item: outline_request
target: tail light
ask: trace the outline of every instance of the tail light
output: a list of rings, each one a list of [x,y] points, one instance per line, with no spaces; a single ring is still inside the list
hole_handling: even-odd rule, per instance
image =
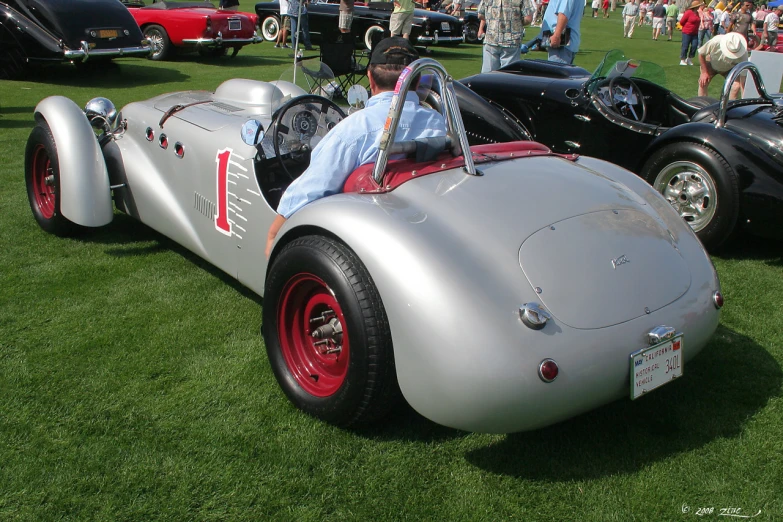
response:
[[[207,16],[206,19],[206,31],[208,32],[212,32],[212,24],[211,17]]]
[[[557,378],[559,371],[558,365],[554,360],[550,359],[544,359],[540,364],[538,370],[539,376],[544,382],[549,383],[553,382]]]

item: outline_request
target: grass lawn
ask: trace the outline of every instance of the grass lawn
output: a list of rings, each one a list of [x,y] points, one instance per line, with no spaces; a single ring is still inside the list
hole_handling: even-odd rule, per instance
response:
[[[280,392],[270,369],[259,332],[262,300],[170,241],[120,214],[109,226],[76,239],[60,239],[41,232],[30,214],[24,183],[24,149],[35,105],[46,96],[62,93],[81,105],[94,96],[107,96],[119,106],[168,91],[213,88],[229,77],[275,80],[289,64],[288,51],[263,44],[245,48],[235,59],[207,60],[192,54],[164,64],[126,58],[101,73],[87,76],[66,65],[47,68],[20,81],[0,81],[0,499],[0,520],[467,520],[717,520],[722,509],[737,508],[759,520],[783,520],[783,402],[781,396],[783,349],[783,247],[758,240],[739,241],[714,258],[727,300],[720,327],[711,344],[685,369],[686,377],[633,403],[626,399],[564,423],[534,432],[508,435],[471,434],[440,427],[401,406],[382,424],[354,431],[334,428],[296,411]],[[638,28],[633,40],[623,40],[619,9],[610,20],[584,18],[583,43],[575,63],[592,70],[607,50],[622,47],[628,55],[660,63],[666,68],[669,86],[685,97],[695,96],[698,67],[679,67],[679,42],[652,41],[650,27]],[[466,45],[432,52],[457,79],[480,71],[481,47]],[[253,2],[242,0],[242,10],[251,11]],[[698,518],[699,507],[715,510]]]

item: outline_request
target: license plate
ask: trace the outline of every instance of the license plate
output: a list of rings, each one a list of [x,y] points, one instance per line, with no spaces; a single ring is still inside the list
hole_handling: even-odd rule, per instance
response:
[[[236,20],[230,19],[229,19],[228,23],[230,32],[231,31],[236,31],[241,30],[241,20],[237,19]]]
[[[441,30],[444,32],[450,32],[451,29],[450,26],[449,22],[441,22]]]
[[[102,29],[98,31],[98,37],[101,38],[115,38],[119,36],[119,34],[118,30],[114,29]]]
[[[679,335],[673,338],[633,353],[630,357],[630,375],[631,399],[633,400],[683,375],[684,357],[683,353],[684,335]]]

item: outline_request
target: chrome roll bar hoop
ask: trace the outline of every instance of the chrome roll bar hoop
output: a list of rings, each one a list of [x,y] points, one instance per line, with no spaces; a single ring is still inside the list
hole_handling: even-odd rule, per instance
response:
[[[445,68],[435,60],[428,58],[421,58],[408,65],[401,73],[397,82],[382,136],[380,141],[379,154],[373,170],[373,179],[379,186],[383,186],[383,175],[387,165],[391,149],[405,102],[405,98],[414,78],[425,71],[432,72],[437,80],[442,99],[441,110],[446,121],[453,146],[452,152],[455,156],[461,154],[465,157],[465,171],[471,175],[481,175],[476,170],[470,150],[466,132],[459,110],[457,98],[453,86],[453,78],[447,74]]]

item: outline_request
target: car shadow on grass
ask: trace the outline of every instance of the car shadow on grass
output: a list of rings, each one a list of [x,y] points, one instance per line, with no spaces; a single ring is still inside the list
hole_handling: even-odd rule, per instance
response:
[[[187,81],[190,77],[177,69],[148,65],[146,60],[136,59],[125,61],[114,61],[89,69],[83,69],[67,63],[48,64],[28,69],[20,80],[75,87],[118,88],[181,82]]]
[[[509,435],[501,442],[466,453],[466,460],[477,467],[494,473],[521,478],[557,482],[591,479],[624,473],[635,473],[651,463],[667,459],[677,454],[700,448],[715,440],[740,436],[746,422],[765,407],[771,398],[779,395],[783,374],[777,361],[761,346],[744,336],[721,326],[705,350],[686,365],[683,378],[635,401],[622,400],[562,423],[536,431]]]
[[[745,236],[734,239],[724,246],[716,253],[717,257],[727,260],[755,260],[763,262],[770,266],[783,266],[783,244],[779,241],[750,236]]]
[[[87,231],[73,239],[85,243],[103,244],[107,247],[104,252],[108,255],[120,258],[127,257],[146,256],[161,252],[174,252],[233,288],[241,295],[262,305],[264,299],[232,277],[182,246],[151,228],[131,217],[121,213],[115,213],[112,223],[106,226]]]

